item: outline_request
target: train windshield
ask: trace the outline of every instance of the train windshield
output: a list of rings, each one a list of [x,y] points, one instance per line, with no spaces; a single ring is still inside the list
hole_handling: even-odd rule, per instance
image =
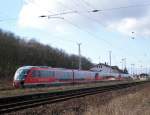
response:
[[[26,75],[27,75],[27,74],[29,70],[30,69],[18,69],[15,74],[14,79],[15,80],[24,80]]]

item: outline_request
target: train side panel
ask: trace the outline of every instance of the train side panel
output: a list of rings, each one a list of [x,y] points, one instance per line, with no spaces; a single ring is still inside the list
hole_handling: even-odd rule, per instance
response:
[[[56,79],[54,75],[54,71],[49,69],[41,68],[32,68],[29,73],[25,79],[24,85],[33,85],[48,84],[56,81]]]
[[[55,73],[55,78],[57,79],[57,83],[64,84],[66,84],[64,83],[68,84],[73,82],[73,71],[71,70],[56,70]]]
[[[99,81],[117,80],[124,80],[129,78],[129,76],[128,74],[110,73],[95,72],[91,71],[75,70],[59,68],[47,68],[35,66],[26,66],[24,67],[18,68],[18,69],[15,74],[13,84],[14,82],[14,87],[18,88],[23,86],[27,86],[48,85],[55,85],[77,83],[85,83]]]

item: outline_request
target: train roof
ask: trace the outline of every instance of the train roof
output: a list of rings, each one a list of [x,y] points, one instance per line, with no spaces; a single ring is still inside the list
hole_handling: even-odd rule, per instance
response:
[[[38,68],[50,68],[52,67],[44,66],[23,66],[18,69],[25,69]]]
[[[21,66],[23,67],[19,67],[19,69],[31,69],[32,67],[36,67],[34,66]]]

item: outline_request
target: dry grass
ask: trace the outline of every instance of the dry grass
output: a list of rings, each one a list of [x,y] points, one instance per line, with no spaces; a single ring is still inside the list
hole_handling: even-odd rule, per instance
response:
[[[116,91],[108,92],[102,94],[98,94],[90,96],[83,97],[81,98],[68,100],[68,101],[55,104],[50,104],[44,105],[37,107],[24,110],[16,112],[10,113],[12,115],[21,115],[19,114],[25,115],[29,115],[27,114],[34,115],[150,115],[150,84],[146,84],[144,85],[133,87],[129,89],[125,89]]]
[[[150,115],[150,103],[149,105],[150,99],[150,95],[149,91],[150,89],[150,85],[147,85],[147,87],[142,89],[140,88],[141,89],[137,92],[134,92],[132,91],[126,95],[120,96],[109,101],[107,104],[95,106],[90,106],[87,112],[84,113],[84,115]],[[116,95],[116,93],[113,94]],[[112,97],[114,97],[113,95]]]
[[[4,90],[8,90],[15,89],[11,86],[13,85],[12,81],[4,80],[6,79],[0,79],[0,91]]]

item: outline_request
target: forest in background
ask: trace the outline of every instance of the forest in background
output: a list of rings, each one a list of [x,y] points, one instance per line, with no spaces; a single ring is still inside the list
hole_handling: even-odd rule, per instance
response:
[[[67,53],[61,49],[51,47],[50,45],[46,45],[42,44],[35,40],[34,39],[26,40],[20,37],[15,35],[12,33],[1,30],[0,31],[0,79],[7,79],[11,80],[17,68],[23,66],[27,65],[38,66],[46,66],[57,67],[74,69],[78,69],[78,55],[70,54]],[[82,59],[82,69],[87,70],[94,65],[93,64],[88,58],[82,56],[81,61]]]

